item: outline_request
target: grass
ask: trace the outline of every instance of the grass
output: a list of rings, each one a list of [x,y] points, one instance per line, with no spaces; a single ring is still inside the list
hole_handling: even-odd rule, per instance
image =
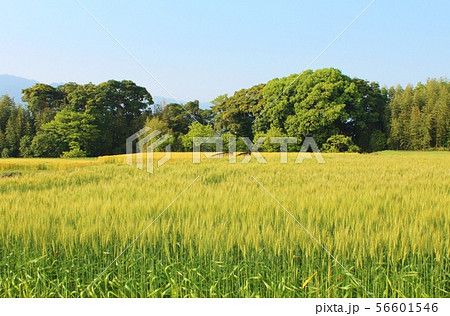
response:
[[[99,164],[98,159],[94,158],[81,158],[71,159],[49,158],[2,158],[0,161],[0,171],[21,170],[35,171],[42,170],[65,170],[74,168],[85,167],[94,165]]]
[[[376,297],[450,297],[449,268],[450,153],[434,155],[428,153],[364,155],[352,154],[324,154],[326,164],[319,164],[313,159],[294,165],[295,156],[289,155],[289,164],[280,164],[277,154],[266,155],[268,163],[228,164],[226,159],[203,159],[201,164],[192,164],[190,153],[175,153],[172,160],[151,174],[123,164],[124,157],[100,157],[98,161],[15,159],[0,160],[0,170],[32,170],[32,164],[37,171],[0,179],[0,297],[77,297],[82,293],[81,297],[365,297],[369,295],[251,178],[256,178]],[[82,292],[136,236],[140,234],[198,175],[198,180],[86,291]]]
[[[397,155],[403,156],[408,155],[414,156],[421,155],[437,155],[448,156],[450,151],[449,150],[431,151],[423,151],[419,152],[415,151],[400,151],[388,150],[374,153],[371,154],[378,155],[390,155],[388,156]]]

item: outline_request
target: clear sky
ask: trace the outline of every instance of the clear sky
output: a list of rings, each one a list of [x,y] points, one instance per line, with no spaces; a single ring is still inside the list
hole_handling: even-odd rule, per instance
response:
[[[147,68],[177,99],[187,101],[192,100],[209,101],[221,94],[229,93],[293,73],[299,74],[372,0],[312,1],[199,1],[118,1],[80,0],[96,18],[144,64]],[[1,15],[0,22],[0,73],[16,75],[44,82],[101,82],[110,79],[129,79],[148,88],[151,95],[170,96],[110,38],[74,0],[0,0]],[[431,77],[450,76],[450,1],[446,0],[378,0],[311,68],[335,67],[352,77],[356,76],[385,85],[416,83]]]

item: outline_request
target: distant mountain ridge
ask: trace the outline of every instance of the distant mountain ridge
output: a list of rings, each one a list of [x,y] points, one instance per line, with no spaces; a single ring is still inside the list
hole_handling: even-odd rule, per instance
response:
[[[31,79],[24,78],[6,74],[0,74],[0,96],[7,94],[14,99],[16,103],[21,103],[22,93],[22,89],[29,88],[38,83],[38,81]]]
[[[22,103],[22,90],[33,86],[39,82],[35,80],[16,76],[7,74],[0,74],[0,96],[7,94],[17,103]],[[159,96],[152,96],[155,104],[162,104],[164,99],[167,104],[177,102],[175,99],[167,98]],[[205,109],[209,108],[213,105],[208,102],[200,102],[200,108]],[[51,83],[50,85],[56,87],[65,83]],[[180,100],[180,102],[185,103],[185,101]]]

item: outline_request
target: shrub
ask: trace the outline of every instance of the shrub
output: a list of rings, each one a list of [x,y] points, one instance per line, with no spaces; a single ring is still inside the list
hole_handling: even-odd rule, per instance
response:
[[[83,150],[79,148],[75,148],[68,151],[64,151],[61,156],[61,158],[77,158],[86,157],[86,152]]]
[[[190,151],[193,150],[193,141],[194,137],[213,137],[214,135],[214,131],[211,125],[203,125],[199,123],[195,122],[190,125],[189,130],[189,131],[186,135],[182,136],[182,144],[186,150]],[[215,145],[213,144],[204,144],[206,145],[202,146],[202,150],[209,151],[214,151],[215,149]]]
[[[86,152],[80,148],[80,145],[76,142],[72,142],[68,145],[70,146],[70,150],[68,151],[63,151],[61,155],[61,158],[77,158],[86,157]]]
[[[323,144],[322,149],[322,151],[331,153],[342,152],[359,152],[360,148],[356,145],[354,143],[350,137],[342,135],[334,135],[327,139],[327,141]]]

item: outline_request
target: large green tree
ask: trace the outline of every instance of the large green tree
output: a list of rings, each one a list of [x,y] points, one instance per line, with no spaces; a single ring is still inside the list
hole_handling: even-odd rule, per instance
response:
[[[151,113],[150,106],[153,102],[152,97],[146,89],[128,80],[120,81],[111,80],[97,85],[91,83],[84,85],[73,83],[67,83],[56,88],[43,84],[37,84],[30,88],[22,90],[24,94],[23,101],[27,102],[33,118],[36,131],[41,132],[44,125],[52,121],[57,113],[66,110],[76,113],[89,113],[94,119],[93,123],[101,133],[94,146],[88,150],[90,155],[113,154],[125,152],[125,146],[126,138],[134,133],[142,127],[146,118]],[[48,137],[43,139],[48,140]]]
[[[65,151],[80,149],[84,151],[90,157],[96,150],[96,146],[100,133],[94,123],[96,119],[90,114],[85,112],[81,113],[65,109],[57,113],[54,120],[43,125],[33,141],[35,142],[35,154],[39,156],[51,155],[52,156],[59,156]],[[36,144],[40,140],[41,144]]]
[[[304,72],[300,76],[296,75],[270,81],[264,89],[263,93],[266,100],[267,108],[262,114],[259,123],[255,125],[255,130],[264,131],[274,127],[279,128],[289,136],[301,139],[307,136],[313,136],[320,147],[330,136],[338,134],[347,134],[351,135],[363,111],[360,103],[361,95],[357,86],[350,77],[343,75],[339,70],[331,68],[313,71],[309,70]]]
[[[22,90],[23,96],[22,101],[28,103],[28,108],[32,113],[36,130],[37,130],[44,124],[52,120],[56,113],[60,110],[64,103],[64,93],[58,89],[46,84],[39,83],[30,88]]]
[[[265,101],[262,93],[265,86],[265,84],[259,84],[247,89],[243,89],[234,93],[232,97],[225,95],[220,96],[211,102],[214,104],[212,110],[215,115],[214,118],[214,126],[217,132],[224,133],[230,133],[239,136],[253,138],[252,123],[264,107]]]
[[[182,144],[181,137],[189,132],[189,127],[195,122],[203,125],[212,124],[212,111],[208,109],[204,110],[199,107],[199,100],[188,102],[184,105],[176,103],[163,104],[160,110],[156,111],[151,120],[146,123],[146,126],[150,127],[149,122],[153,122],[153,125],[159,123],[164,130],[159,129],[160,131],[170,133],[173,137],[171,141],[173,147],[172,150],[179,151],[185,150]]]
[[[185,148],[189,151],[193,149],[193,141],[195,137],[210,137],[214,136],[214,131],[212,125],[203,125],[199,123],[195,122],[190,125],[188,133],[182,137],[182,143]],[[205,150],[212,150],[216,147],[209,144],[207,144],[202,147]]]
[[[117,154],[125,152],[125,148],[126,138],[140,129],[143,125],[147,116],[150,112],[150,105],[153,104],[153,99],[149,92],[143,87],[138,86],[130,80],[119,81],[111,80],[97,86],[93,101],[89,102],[87,109],[95,117],[97,126],[102,132],[98,149],[98,153],[109,154]]]
[[[341,129],[343,130],[344,134],[350,136],[361,149],[365,151],[377,151],[386,149],[389,119],[388,110],[388,98],[386,89],[381,89],[377,83],[355,78],[351,80],[356,86],[360,95],[357,102],[348,104],[345,110],[349,113],[350,121],[345,122]]]
[[[347,76],[337,69],[328,68],[314,71],[308,70],[299,75],[295,74],[280,79],[276,78],[268,82],[263,91],[263,97],[265,101],[265,107],[253,125],[254,132],[259,134],[277,130],[282,134],[301,139],[312,135],[319,146],[325,143],[331,136],[342,135],[349,137],[360,147],[366,151],[385,149],[388,117],[386,92],[382,91],[378,84],[360,79]]]

